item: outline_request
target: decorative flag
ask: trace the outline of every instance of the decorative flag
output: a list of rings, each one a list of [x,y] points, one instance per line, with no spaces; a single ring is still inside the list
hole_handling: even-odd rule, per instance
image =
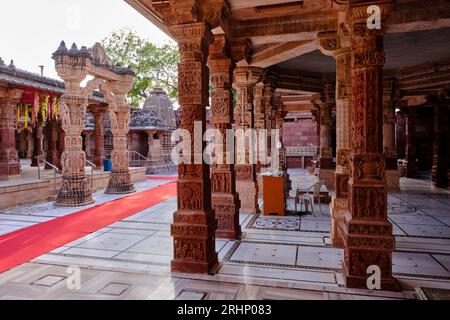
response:
[[[55,119],[58,119],[59,113],[59,103],[58,98],[56,95],[53,100],[54,109],[54,113]]]
[[[37,118],[39,109],[39,94],[35,93],[33,108],[33,125],[37,124],[36,123]]]
[[[26,130],[28,126],[29,116],[28,105],[25,105],[25,118],[24,127]]]

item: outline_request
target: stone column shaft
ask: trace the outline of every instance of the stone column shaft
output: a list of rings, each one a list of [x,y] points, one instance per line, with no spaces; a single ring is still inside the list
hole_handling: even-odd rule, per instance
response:
[[[218,225],[216,233],[216,237],[232,239],[238,239],[241,235],[241,229],[239,219],[239,197],[236,191],[235,170],[234,163],[227,163],[226,155],[227,145],[227,130],[232,128],[233,115],[232,104],[232,91],[231,93],[233,63],[228,53],[227,43],[224,36],[216,36],[214,42],[210,47],[208,63],[211,75],[213,89],[211,100],[211,121],[213,129],[217,129],[217,135],[220,131],[222,142],[222,149],[219,153],[217,163],[213,163],[211,172],[212,186],[212,207],[216,214]]]
[[[333,120],[331,116],[331,109],[335,102],[335,84],[327,83],[324,88],[324,95],[321,102],[319,111],[320,113],[320,162],[319,179],[325,181],[328,188],[334,188],[335,182],[334,184],[335,173],[333,167],[333,157],[332,132]]]
[[[61,169],[60,155],[58,151],[58,139],[60,126],[56,120],[52,120],[51,122],[47,124],[46,128],[47,144],[47,152],[46,157],[47,161],[51,163]],[[45,168],[50,169],[51,167],[46,164]]]
[[[432,98],[432,100],[434,111],[434,128],[435,132],[433,165],[432,170],[432,181],[434,186],[441,188],[449,188],[449,179],[448,175],[450,168],[449,166],[450,162],[450,150],[448,142],[450,137],[449,131],[448,106],[444,97],[438,96]]]
[[[104,132],[104,112],[95,112],[94,114],[93,112],[94,120],[94,129],[95,145],[95,149],[94,153],[93,162],[99,169],[103,166],[103,160],[105,159],[105,155],[104,144],[105,144],[104,137],[105,133]]]
[[[31,166],[33,167],[37,167],[38,165],[38,157],[44,156],[43,155],[43,138],[44,134],[43,123],[40,121],[38,121],[33,129],[32,135],[33,139],[33,152],[31,162]]]
[[[0,179],[6,179],[11,175],[20,175],[21,169],[18,154],[16,147],[16,137],[15,132],[17,128],[17,103],[20,101],[23,91],[17,90],[0,89],[0,165]]]
[[[383,153],[382,134],[382,75],[385,58],[383,50],[383,30],[377,29],[369,29],[367,25],[367,6],[371,1],[350,1],[349,12],[351,20],[352,62],[352,132],[351,174],[349,181],[349,214],[345,218],[343,275],[347,287],[363,288],[367,289],[369,266],[377,266],[380,271],[380,284],[382,290],[393,290],[398,289],[392,276],[392,253],[395,247],[395,242],[392,232],[392,225],[387,219],[387,191],[385,175],[386,161]],[[383,21],[392,8],[391,0],[377,3],[380,7]]]
[[[404,112],[406,119],[406,156],[405,154],[406,162],[406,177],[412,177],[416,176],[418,167],[417,159],[416,140],[416,113],[417,109],[415,106],[412,106],[404,108]]]
[[[351,136],[351,96],[352,92],[351,87],[351,51],[348,47],[335,56],[336,60],[336,158],[335,188],[336,192],[332,199],[331,209],[332,211],[332,229],[331,233],[333,246],[343,247],[342,228],[344,223],[344,218],[348,211],[348,185],[350,170]]]
[[[178,203],[171,228],[171,234],[174,240],[174,257],[171,264],[172,271],[192,273],[214,273],[218,266],[218,260],[215,248],[215,234],[217,227],[217,220],[211,206],[211,191],[210,168],[205,162],[195,163],[194,132],[195,122],[201,122],[201,134],[203,135],[206,129],[206,108],[209,94],[208,90],[209,74],[206,64],[209,45],[213,39],[208,26],[204,22],[171,26],[169,30],[178,43],[180,55],[179,72],[179,99],[181,114],[181,128],[190,133],[191,141],[190,149],[191,153],[178,167],[177,198]],[[201,145],[203,151],[205,144],[202,140]]]
[[[383,144],[384,152],[386,159],[386,178],[388,190],[396,191],[400,189],[400,172],[398,169],[397,161],[396,142],[396,129],[395,102],[390,97],[389,100],[383,102]]]
[[[256,157],[255,142],[251,137],[246,136],[245,141],[245,151],[239,149],[238,143],[236,143],[236,163],[235,167],[236,175],[236,186],[241,205],[240,210],[241,213],[250,213],[255,214],[259,213],[258,194],[259,193],[257,180],[255,159],[250,159],[252,155]],[[254,129],[254,86],[261,78],[263,71],[261,68],[249,67],[239,67],[234,70],[234,83],[237,93],[237,102],[235,111],[236,129]]]

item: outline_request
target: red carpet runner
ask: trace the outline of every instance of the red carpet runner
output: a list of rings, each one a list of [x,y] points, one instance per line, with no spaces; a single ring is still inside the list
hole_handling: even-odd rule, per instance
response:
[[[57,218],[15,231],[6,235],[0,236],[0,273],[22,264],[64,245],[130,216],[166,200],[176,196],[176,182],[171,182],[151,189],[108,202],[61,217]]]

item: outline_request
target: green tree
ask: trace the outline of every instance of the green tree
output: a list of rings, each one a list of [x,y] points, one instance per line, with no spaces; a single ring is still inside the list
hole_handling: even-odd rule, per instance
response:
[[[176,102],[178,95],[178,72],[177,68],[179,59],[178,51],[176,45],[172,44],[156,45],[147,40],[140,37],[135,31],[125,28],[112,33],[101,42],[106,52],[114,64],[118,63],[124,66],[130,65],[135,72],[136,76],[132,89],[129,94],[131,101],[131,105],[135,107],[142,105],[152,88],[156,86],[163,88],[168,94],[172,102]]]

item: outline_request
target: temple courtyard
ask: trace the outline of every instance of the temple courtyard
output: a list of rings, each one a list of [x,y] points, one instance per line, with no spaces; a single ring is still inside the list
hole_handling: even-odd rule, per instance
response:
[[[181,299],[185,300],[222,299],[419,299],[422,289],[439,296],[439,289],[450,289],[450,191],[431,187],[430,176],[424,175],[418,178],[401,178],[401,191],[388,193],[388,219],[393,225],[393,231],[396,241],[396,248],[393,254],[393,275],[401,287],[401,291],[395,292],[345,288],[342,276],[343,249],[332,247],[330,237],[331,223],[328,204],[322,204],[322,214],[287,215],[283,217],[246,214],[240,214],[240,223],[242,227],[242,240],[215,239],[221,268],[214,275],[171,272],[170,263],[173,257],[170,227],[176,207],[176,197],[171,197],[156,204],[54,249],[0,275],[0,299]],[[81,208],[57,208],[51,203],[34,204],[0,212],[0,234],[3,235],[79,212]],[[172,184],[176,176],[153,176],[148,181],[136,183],[137,193],[132,195],[106,195],[101,191],[93,194],[96,204],[88,207],[101,207],[120,199],[137,197],[143,192]],[[68,282],[73,266],[80,268],[81,283],[78,289],[70,289]],[[296,180],[315,179],[302,170],[294,169],[289,172],[295,185]],[[26,251],[32,250],[36,243],[32,241],[22,244]],[[293,209],[292,200],[288,200],[288,209]],[[0,243],[6,240],[1,236]]]

